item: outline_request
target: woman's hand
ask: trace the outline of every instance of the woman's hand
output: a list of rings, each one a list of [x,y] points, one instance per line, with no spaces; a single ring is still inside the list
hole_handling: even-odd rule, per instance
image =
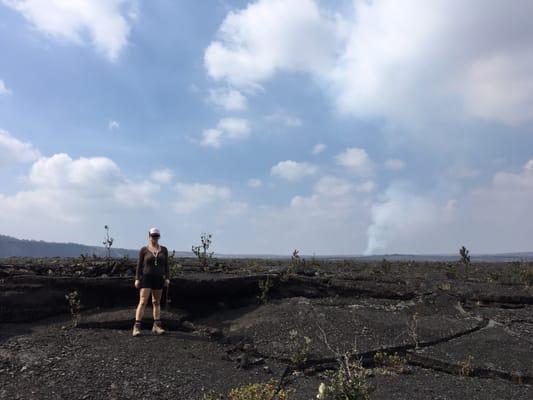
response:
[[[169,287],[170,281],[169,279],[165,279],[165,286],[168,287]]]
[[[134,282],[135,288],[139,289],[140,287],[140,280],[135,280],[135,284]]]

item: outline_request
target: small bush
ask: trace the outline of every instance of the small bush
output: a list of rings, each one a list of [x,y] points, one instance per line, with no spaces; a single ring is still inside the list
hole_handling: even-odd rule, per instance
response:
[[[310,350],[311,339],[308,337],[299,335],[297,330],[293,329],[289,333],[289,345],[291,356],[291,362],[294,368],[301,368],[307,361],[309,356]]]
[[[408,319],[407,324],[408,334],[414,344],[416,349],[420,348],[419,347],[419,342],[417,330],[418,326],[418,315],[416,312]]]
[[[212,234],[208,233],[201,233],[201,244],[196,246],[194,244],[192,247],[192,252],[196,255],[200,262],[204,271],[206,272],[209,271],[210,264],[214,252],[208,252],[210,246],[212,242]]]
[[[465,360],[458,362],[458,366],[460,367],[460,374],[464,376],[471,376],[473,373],[473,365],[472,367],[473,356],[469,355]]]
[[[383,374],[402,374],[407,372],[408,370],[406,366],[406,360],[402,357],[396,352],[394,354],[390,354],[383,352],[377,352],[373,358],[375,363],[381,367],[377,370]]]
[[[259,288],[261,292],[259,296],[257,296],[260,301],[264,304],[266,304],[268,300],[268,294],[270,290],[274,285],[270,276],[268,275],[266,279],[263,281],[259,281]]]
[[[519,273],[520,279],[521,282],[528,288],[532,286],[533,286],[533,267],[530,266],[525,263],[522,263],[522,266]]]
[[[317,399],[322,400],[369,400],[369,386],[366,380],[367,374],[366,370],[361,366],[360,362],[348,362],[336,371],[328,371],[322,375],[326,378],[325,382],[321,382],[318,390]]]
[[[298,249],[294,249],[294,250],[291,256],[291,259],[288,266],[282,273],[280,278],[282,281],[286,281],[293,275],[296,268],[301,265],[301,260]]]
[[[273,379],[266,383],[256,383],[250,384],[237,388],[231,389],[228,395],[228,400],[270,400],[274,399],[281,400],[289,400],[289,392],[281,388],[278,392],[276,381]]]
[[[77,291],[76,290],[64,295],[67,300],[69,304],[71,317],[72,326],[75,327],[78,325],[80,319],[80,315],[81,303],[79,295]]]

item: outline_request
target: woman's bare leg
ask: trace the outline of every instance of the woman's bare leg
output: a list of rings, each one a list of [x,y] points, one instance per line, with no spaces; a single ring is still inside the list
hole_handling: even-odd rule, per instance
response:
[[[140,294],[139,303],[136,310],[136,314],[135,317],[136,321],[141,321],[144,314],[145,309],[149,299],[151,290],[150,288],[141,288],[140,290]]]
[[[159,320],[160,318],[160,303],[162,295],[162,289],[153,289],[152,292],[152,296],[153,316],[154,320]]]

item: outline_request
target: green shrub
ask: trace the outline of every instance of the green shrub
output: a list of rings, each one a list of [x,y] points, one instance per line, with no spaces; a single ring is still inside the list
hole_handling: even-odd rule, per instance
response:
[[[297,330],[293,329],[289,333],[289,345],[291,356],[291,362],[294,368],[301,368],[307,361],[309,356],[311,340],[308,336],[302,336],[298,334]]]
[[[77,291],[76,290],[64,295],[67,300],[69,304],[71,317],[72,326],[75,327],[78,325],[80,319],[80,315],[81,303],[79,295]]]
[[[267,275],[267,278],[263,281],[259,281],[258,285],[261,291],[260,295],[256,297],[264,304],[266,304],[268,300],[268,294],[270,290],[274,285],[270,276],[271,275]]]
[[[321,382],[318,390],[317,399],[322,400],[369,400],[369,386],[366,380],[367,374],[366,370],[361,366],[360,362],[346,362],[336,371],[329,371],[323,374],[325,378],[325,382]]]
[[[255,383],[236,388],[231,389],[228,395],[228,400],[270,400],[274,399],[281,400],[288,400],[289,392],[281,388],[278,392],[276,381],[273,379],[266,383]]]

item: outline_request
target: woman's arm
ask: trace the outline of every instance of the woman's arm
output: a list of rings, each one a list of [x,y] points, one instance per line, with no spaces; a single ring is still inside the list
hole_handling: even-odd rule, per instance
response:
[[[164,247],[165,261],[165,277],[166,279],[170,279],[169,272],[168,253],[168,251],[167,247]]]
[[[144,246],[139,251],[138,261],[136,269],[135,279],[138,280],[142,279],[141,278],[142,272],[143,270]]]

